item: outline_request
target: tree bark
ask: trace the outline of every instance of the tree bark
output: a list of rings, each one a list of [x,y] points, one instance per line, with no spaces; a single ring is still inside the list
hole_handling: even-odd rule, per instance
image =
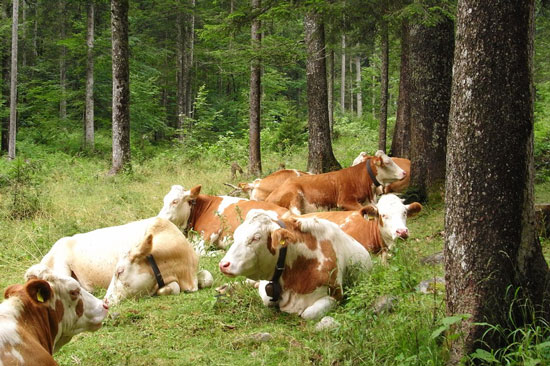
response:
[[[333,135],[334,119],[334,89],[335,67],[335,53],[333,49],[329,49],[329,54],[327,58],[328,64],[328,71],[327,75],[328,79],[328,98],[329,120],[331,140]]]
[[[386,22],[382,20],[381,25],[381,71],[380,102],[379,129],[379,140],[378,149],[385,152],[386,150],[387,121],[388,99],[388,79],[389,57],[389,45],[388,26]]]
[[[112,152],[112,165],[109,174],[113,175],[128,167],[130,160],[130,108],[129,61],[128,28],[128,0],[111,0],[112,54],[113,89],[112,112],[112,137],[113,141]]]
[[[3,106],[8,110],[10,103],[10,55],[8,51],[9,47],[9,37],[2,37],[2,47],[1,62],[2,82],[2,86]],[[5,116],[0,119],[0,132],[1,136],[0,151],[7,152],[8,150],[9,122],[9,117]],[[8,4],[2,2],[0,12],[1,21],[6,22],[9,18],[8,9]]]
[[[410,158],[410,140],[411,136],[410,131],[410,86],[409,75],[410,71],[409,60],[409,25],[403,20],[401,28],[401,53],[400,74],[399,91],[396,120],[391,148],[391,155],[397,157]]]
[[[345,106],[346,78],[346,38],[345,34],[342,34],[341,41],[341,77],[340,100],[341,110],[343,114],[346,110]]]
[[[306,14],[304,21],[304,26],[305,40],[307,51],[306,69],[309,122],[308,120],[309,131],[308,146],[309,144],[308,167],[309,171],[315,173],[326,172],[342,168],[334,156],[330,136],[330,130],[328,114],[328,105],[325,50],[324,24],[320,15],[312,10]]]
[[[178,131],[177,136],[179,141],[183,141],[184,137],[183,131],[186,108],[186,86],[184,81],[185,67],[186,64],[184,60],[185,49],[184,34],[185,30],[184,19],[183,21],[184,15],[181,10],[178,9],[176,26],[177,30],[177,38],[176,45],[177,43],[176,58],[176,76],[177,80],[176,103],[177,106],[176,111],[177,114],[176,119],[176,128]]]
[[[87,48],[86,86],[86,90],[85,103],[86,107],[85,114],[85,136],[84,143],[86,149],[94,149],[94,91],[93,93],[94,85],[94,51],[93,53],[94,45],[94,16],[95,18],[94,0],[88,0],[87,7],[87,36],[86,40]]]
[[[356,95],[357,99],[356,106],[357,104],[357,117],[361,118],[362,117],[363,109],[362,102],[361,81],[361,61],[359,56],[355,56],[356,78],[356,85],[357,91]]]
[[[194,58],[194,41],[195,19],[195,8],[196,0],[190,0],[189,3],[190,7],[190,11],[187,17],[188,25],[186,29],[185,38],[186,47],[185,58],[184,82],[185,88],[185,116],[191,118],[193,115],[192,80],[192,70]]]
[[[8,159],[11,160],[15,159],[16,153],[16,137],[17,115],[17,79],[18,73],[17,69],[18,63],[18,24],[19,0],[13,0],[12,9],[12,33],[11,56],[10,87],[10,119],[9,126],[8,149]]]
[[[351,115],[353,115],[354,111],[354,103],[353,82],[353,58],[350,54],[350,56],[348,59],[349,76],[348,79],[349,101],[350,99],[349,106],[349,110]]]
[[[449,126],[446,185],[445,259],[447,290],[447,314],[472,314],[471,318],[459,325],[454,331],[463,335],[450,343],[450,365],[459,365],[462,357],[469,354],[477,348],[496,349],[514,341],[488,331],[484,322],[510,329],[522,328],[523,324],[532,324],[535,314],[549,320],[549,272],[535,229],[534,195],[533,120],[534,93],[532,72],[534,20],[534,0],[498,0],[489,2],[482,0],[460,0],[458,4],[452,97]]]
[[[418,193],[421,200],[426,198],[429,192],[443,182],[445,178],[445,157],[448,121],[449,115],[454,41],[453,20],[446,19],[434,26],[416,24],[411,27],[410,41],[411,83],[411,143],[410,147],[411,167],[411,185]]]
[[[261,163],[260,137],[261,95],[261,61],[257,55],[251,60],[250,87],[250,101],[249,124],[249,172],[254,176],[261,176]],[[253,52],[258,53],[261,46],[260,20],[256,18],[252,21],[251,28],[251,41]],[[251,0],[251,5],[252,11],[257,11],[261,5],[261,0]]]
[[[59,74],[60,96],[59,112],[59,116],[61,120],[65,120],[67,117],[67,111],[66,88],[66,60],[67,50],[65,46],[60,46],[59,67]],[[60,0],[58,6],[59,4],[60,22],[60,39],[65,41],[66,35],[66,15],[65,11],[66,5],[65,0]]]

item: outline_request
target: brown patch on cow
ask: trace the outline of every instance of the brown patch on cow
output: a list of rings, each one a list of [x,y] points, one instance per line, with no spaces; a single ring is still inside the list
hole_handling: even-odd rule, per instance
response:
[[[82,299],[79,299],[79,300],[75,309],[76,314],[79,319],[83,314],[84,312],[84,307]]]

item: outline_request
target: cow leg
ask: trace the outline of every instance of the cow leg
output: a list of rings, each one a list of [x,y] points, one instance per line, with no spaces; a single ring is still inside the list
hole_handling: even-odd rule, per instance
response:
[[[180,288],[179,284],[175,281],[169,283],[157,291],[157,295],[161,296],[166,295],[174,294],[175,295],[180,293]]]
[[[316,301],[302,312],[301,317],[307,320],[316,319],[321,317],[333,308],[334,308],[336,304],[336,300],[332,297],[328,296],[325,296]]]

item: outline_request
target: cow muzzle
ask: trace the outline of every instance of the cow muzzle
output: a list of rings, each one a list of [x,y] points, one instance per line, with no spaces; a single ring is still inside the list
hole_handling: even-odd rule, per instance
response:
[[[407,228],[400,228],[396,230],[397,237],[404,239],[407,239],[409,236],[409,232]]]

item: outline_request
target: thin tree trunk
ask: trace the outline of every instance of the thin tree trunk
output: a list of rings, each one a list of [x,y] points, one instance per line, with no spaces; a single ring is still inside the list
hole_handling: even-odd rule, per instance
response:
[[[260,132],[261,94],[261,61],[257,55],[252,60],[251,64],[250,85],[250,103],[249,126],[249,172],[254,176],[261,176],[261,169]],[[261,46],[260,20],[256,18],[252,21],[251,28],[251,40],[253,52],[258,53]],[[258,10],[261,5],[261,0],[251,0],[251,7],[253,12]]]
[[[410,158],[410,140],[411,136],[410,129],[410,87],[409,75],[410,71],[409,60],[409,27],[406,21],[403,21],[401,28],[401,55],[400,74],[399,91],[396,120],[391,148],[391,152],[392,156]]]
[[[343,114],[346,110],[345,105],[345,95],[346,89],[345,91],[346,81],[346,37],[344,33],[341,38],[341,79],[340,100],[341,110]]]
[[[190,12],[187,18],[188,20],[188,25],[186,29],[185,40],[186,47],[185,58],[185,70],[184,74],[185,96],[185,116],[189,118],[190,123],[193,115],[192,80],[192,71],[194,56],[194,41],[195,19],[195,0],[189,0]]]
[[[471,314],[470,318],[457,326],[453,333],[462,335],[449,343],[450,352],[449,365],[460,365],[462,359],[478,348],[494,350],[507,346],[518,339],[503,337],[506,332],[487,332],[487,323],[514,332],[528,324],[542,328],[547,326],[550,315],[549,271],[535,230],[533,133],[534,129],[533,46],[534,20],[534,1],[516,0],[485,1],[481,0],[459,0],[457,9],[456,44],[448,141],[446,188],[445,254],[447,314]],[[546,320],[546,324],[537,324],[535,316]]]
[[[334,119],[334,87],[335,67],[334,63],[335,59],[335,53],[333,49],[330,49],[327,59],[328,65],[328,71],[327,75],[328,81],[328,102],[329,116],[329,120],[331,139],[333,135]]]
[[[26,22],[26,2],[27,1],[23,0],[22,1],[20,5],[21,9],[21,32],[21,38],[19,44],[20,42],[21,53],[20,51],[21,57],[21,61],[23,69],[26,67],[27,63],[26,55],[26,51],[27,47],[26,48],[27,36],[26,31],[27,27]]]
[[[177,80],[176,103],[177,106],[176,111],[177,114],[176,119],[176,128],[178,131],[177,136],[179,141],[183,141],[184,137],[183,131],[186,109],[186,87],[184,78],[186,61],[184,59],[185,50],[184,33],[185,32],[184,17],[181,10],[178,10],[176,25],[177,31],[177,38],[176,45],[177,43],[176,60],[176,76]]]
[[[65,120],[67,117],[67,111],[66,88],[66,59],[67,51],[65,46],[61,46],[60,50],[59,65],[60,100],[59,111],[59,116],[61,120]],[[66,35],[66,16],[65,9],[66,5],[65,0],[59,0],[60,19],[60,39],[65,41]]]
[[[328,104],[324,28],[324,24],[320,15],[313,11],[311,11],[305,15],[304,24],[304,29],[307,52],[306,69],[309,119],[308,123],[309,131],[308,148],[309,146],[308,165],[308,171],[315,173],[320,173],[342,168],[334,156],[330,136],[330,128],[328,114]]]
[[[112,167],[109,173],[111,175],[116,174],[123,169],[127,168],[130,161],[130,96],[129,73],[128,19],[128,0],[111,0],[111,7],[112,49],[113,87],[112,114],[112,132],[113,136],[112,157]]]
[[[381,34],[381,74],[380,97],[379,135],[379,140],[378,149],[385,152],[386,150],[387,121],[388,99],[388,78],[389,56],[388,24],[383,20],[381,26],[382,27]]]
[[[349,76],[347,82],[348,82],[349,98],[350,102],[349,103],[349,110],[351,115],[355,114],[354,113],[354,103],[353,82],[353,58],[350,54],[350,57],[348,58]]]
[[[86,81],[86,92],[85,131],[85,147],[89,149],[94,149],[94,91],[93,93],[94,85],[94,54],[93,50],[94,46],[94,0],[88,0],[87,19],[87,58]]]
[[[372,117],[374,121],[376,118],[376,78],[374,74],[372,76],[371,101],[371,107]]]
[[[356,85],[357,91],[356,95],[357,99],[357,117],[361,118],[363,113],[362,97],[361,86],[362,81],[361,70],[361,61],[359,56],[355,56],[356,78]]]
[[[32,42],[33,44],[33,55],[35,62],[38,57],[38,6],[36,3],[34,6],[33,32]]]
[[[10,55],[8,51],[9,47],[9,38],[7,36],[1,40],[2,44],[1,62],[2,82],[2,88],[3,106],[8,110],[10,103]],[[0,151],[7,152],[8,150],[9,122],[9,116],[1,117],[0,122],[0,128],[1,138]],[[9,18],[8,9],[8,4],[4,3],[1,3],[0,16],[2,21],[7,23]]]
[[[12,160],[15,159],[16,153],[17,105],[17,81],[18,51],[18,22],[19,0],[13,0],[12,9],[13,7],[12,18],[12,41],[11,48],[10,95],[10,119],[9,128],[8,151],[8,159]]]

